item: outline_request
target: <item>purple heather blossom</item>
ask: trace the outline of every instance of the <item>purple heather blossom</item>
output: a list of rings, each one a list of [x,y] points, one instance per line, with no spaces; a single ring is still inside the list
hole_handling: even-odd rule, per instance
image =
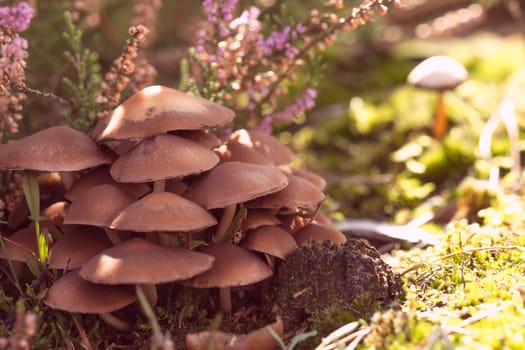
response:
[[[260,9],[252,5],[248,10],[243,11],[239,17],[232,20],[229,25],[230,29],[236,30],[243,25],[247,26],[250,31],[260,31],[261,24],[258,18],[260,14]]]
[[[285,56],[291,59],[295,58],[298,55],[299,51],[297,48],[291,45],[288,45],[286,48],[285,52]]]
[[[203,3],[203,8],[204,12],[207,16],[208,22],[212,23],[216,23],[217,21],[217,11],[216,2],[213,0],[204,0]]]
[[[11,42],[2,46],[0,50],[2,57],[10,57],[14,60],[21,60],[27,58],[27,54],[26,49],[27,51],[28,45],[27,40],[18,36],[14,36]]]
[[[294,31],[288,26],[279,31],[275,31],[270,34],[266,39],[260,39],[258,42],[258,46],[262,47],[264,55],[267,56],[273,55],[274,51],[283,52],[289,58],[294,58],[299,51],[298,49],[289,43],[289,39],[295,35],[295,31]]]
[[[237,3],[237,0],[225,0],[222,5],[221,9],[220,9],[222,17],[225,21],[230,22],[233,18],[233,12]]]
[[[0,69],[8,76],[10,81],[15,82],[21,82],[24,78],[25,59],[27,58],[27,46],[28,48],[27,40],[16,35],[10,43],[2,45],[0,49]]]
[[[305,112],[311,109],[315,106],[315,99],[317,95],[317,91],[312,88],[308,88],[290,105],[284,109],[275,113],[268,115],[264,116],[262,121],[256,129],[266,132],[271,132],[271,127],[273,123],[279,122],[290,123],[296,117],[300,114]]]
[[[0,25],[7,26],[11,27],[12,30],[16,32],[20,32],[24,31],[29,28],[30,22],[34,14],[34,9],[25,1],[23,1],[11,7],[0,7]]]
[[[308,29],[308,27],[302,23],[298,23],[295,28],[295,33],[300,34],[304,34]]]
[[[206,30],[202,29],[200,29],[196,31],[197,38],[201,39],[206,37],[207,33]]]
[[[203,8],[204,12],[207,16],[209,23],[220,23],[218,22],[223,21],[230,22],[233,18],[233,12],[237,3],[237,0],[203,0]]]
[[[227,27],[224,23],[219,23],[218,27],[219,35],[222,37],[228,37],[230,33],[229,29]]]

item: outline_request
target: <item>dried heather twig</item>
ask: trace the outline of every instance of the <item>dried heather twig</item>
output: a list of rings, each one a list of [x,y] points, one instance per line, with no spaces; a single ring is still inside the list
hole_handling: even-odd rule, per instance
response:
[[[130,76],[135,72],[135,65],[134,61],[137,56],[139,47],[142,47],[149,32],[149,30],[143,25],[129,27],[129,34],[131,37],[126,41],[126,45],[122,53],[113,63],[108,73],[107,72],[101,85],[101,92],[97,97],[97,101],[100,105],[97,117],[100,119],[105,118],[119,103],[121,99],[123,91],[130,82]]]

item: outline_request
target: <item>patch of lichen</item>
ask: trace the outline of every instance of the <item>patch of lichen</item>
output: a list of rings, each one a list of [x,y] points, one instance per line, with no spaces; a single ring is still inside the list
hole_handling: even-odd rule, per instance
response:
[[[316,330],[320,336],[325,335],[346,323],[363,318],[368,319],[374,312],[391,304],[402,296],[402,288],[399,276],[393,273],[388,265],[383,262],[379,253],[364,240],[352,239],[340,246],[329,242],[315,242],[302,246],[283,263],[277,269],[272,285],[272,300],[277,306],[287,331],[295,331],[303,327]],[[301,343],[301,347],[307,348],[320,339],[312,338],[307,342]]]

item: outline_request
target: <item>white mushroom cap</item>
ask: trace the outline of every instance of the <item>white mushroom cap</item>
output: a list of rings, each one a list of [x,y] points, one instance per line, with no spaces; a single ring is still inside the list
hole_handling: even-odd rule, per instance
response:
[[[420,88],[435,90],[448,90],[456,87],[468,78],[468,72],[462,64],[453,58],[446,56],[438,55],[426,59],[417,65],[410,73],[407,80],[409,84],[413,85]]]

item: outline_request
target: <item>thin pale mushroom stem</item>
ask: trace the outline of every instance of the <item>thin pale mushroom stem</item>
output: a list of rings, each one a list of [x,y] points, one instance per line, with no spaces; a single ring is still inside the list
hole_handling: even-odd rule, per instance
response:
[[[181,242],[179,245],[185,248],[190,249],[190,243],[192,239],[192,233],[190,232],[186,232],[179,235],[179,242]]]
[[[228,229],[235,215],[236,209],[236,204],[232,204],[224,208],[221,218],[214,236],[214,241],[216,242],[220,242],[224,240]]]
[[[135,285],[136,294],[143,311],[150,323],[157,344],[161,344],[163,338],[162,331],[154,312],[152,308],[152,304],[149,302],[147,294],[144,290],[145,285]]]
[[[171,246],[171,238],[172,238],[170,234],[165,232],[157,232],[157,236],[160,244],[166,246]]]
[[[191,232],[180,232],[176,233],[176,232],[167,233],[161,232],[163,233],[158,233],[159,238],[162,239],[160,243],[167,246],[171,246],[174,245],[174,235],[176,236],[177,240],[176,246],[184,247],[189,249],[189,244],[191,240],[192,234]]]
[[[156,180],[158,181],[154,181],[153,188],[152,192],[164,192],[165,190],[166,184],[166,180]]]
[[[149,304],[153,307],[157,304],[158,300],[158,295],[157,290],[155,284],[140,284],[139,286],[145,295],[147,300]]]
[[[260,294],[260,298],[263,303],[267,300],[267,296],[269,292],[271,285],[271,279],[267,279],[261,282]],[[275,269],[275,260],[276,260],[275,256],[268,254],[265,253],[264,255],[269,267],[274,271]]]
[[[100,313],[99,316],[101,319],[109,325],[118,330],[123,331],[128,331],[131,327],[129,323],[128,322],[118,318],[112,314],[110,313]]]
[[[273,270],[274,270],[275,264],[275,257],[269,254],[264,254],[265,257],[269,267]]]
[[[444,91],[438,91],[438,99],[437,104],[436,115],[434,124],[433,129],[433,135],[437,140],[441,140],[445,134],[447,129],[448,124],[448,120],[445,109],[444,98]]]
[[[231,288],[229,287],[221,287],[223,288],[219,288],[219,298],[221,310],[223,313],[228,314],[232,311],[231,292]]]
[[[59,175],[61,179],[66,191],[70,189],[76,180],[74,173],[70,172],[59,172]]]
[[[122,242],[122,240],[118,232],[112,229],[108,228],[104,228],[104,230],[108,238],[113,245],[117,245]]]

